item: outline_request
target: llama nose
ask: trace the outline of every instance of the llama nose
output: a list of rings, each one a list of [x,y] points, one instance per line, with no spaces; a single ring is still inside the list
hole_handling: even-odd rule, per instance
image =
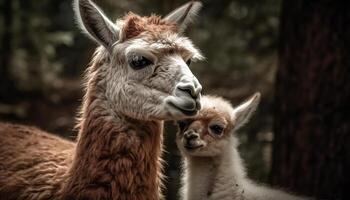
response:
[[[177,86],[177,89],[184,92],[189,94],[191,97],[195,99],[199,97],[202,90],[202,86],[197,82],[199,81],[196,81],[192,83],[190,82],[179,83]]]
[[[189,130],[184,133],[184,138],[188,140],[190,140],[197,139],[199,136],[197,133],[192,130]]]

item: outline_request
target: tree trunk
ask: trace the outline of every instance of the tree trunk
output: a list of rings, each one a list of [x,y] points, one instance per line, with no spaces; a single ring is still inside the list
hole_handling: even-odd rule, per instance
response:
[[[315,196],[319,199],[349,199],[350,194],[347,190],[350,183],[350,70],[350,2],[338,0],[283,0],[280,29],[279,64],[276,83],[275,122],[274,128],[275,134],[271,180],[273,184],[289,189],[298,193]]]

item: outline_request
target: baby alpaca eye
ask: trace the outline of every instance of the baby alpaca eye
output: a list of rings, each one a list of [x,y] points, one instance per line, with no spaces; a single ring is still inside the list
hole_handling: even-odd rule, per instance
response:
[[[130,65],[133,69],[138,70],[146,67],[154,63],[151,63],[153,62],[143,56],[135,55],[133,55],[131,60],[129,64],[130,64]]]
[[[211,132],[217,135],[221,135],[224,129],[222,126],[218,125],[212,125],[208,128],[210,128]]]

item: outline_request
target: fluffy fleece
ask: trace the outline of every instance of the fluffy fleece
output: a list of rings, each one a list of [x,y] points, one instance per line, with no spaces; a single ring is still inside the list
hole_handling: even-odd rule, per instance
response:
[[[227,101],[220,97],[204,96],[202,100],[202,109],[196,118],[179,121],[179,130],[176,141],[179,149],[184,157],[183,176],[183,186],[181,190],[181,197],[185,200],[231,200],[235,199],[240,200],[299,200],[304,198],[292,195],[285,192],[257,184],[247,178],[244,165],[238,151],[238,140],[235,134],[236,130],[246,123],[258,105],[260,98],[260,94],[256,94],[245,102],[235,108]]]

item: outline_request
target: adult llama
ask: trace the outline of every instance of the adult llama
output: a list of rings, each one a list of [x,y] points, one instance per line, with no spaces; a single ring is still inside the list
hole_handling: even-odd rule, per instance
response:
[[[130,12],[114,23],[108,19],[96,5],[89,0],[75,0],[74,5],[77,21],[81,28],[88,36],[99,44],[86,73],[86,91],[77,127],[79,131],[76,142],[71,142],[52,135],[33,127],[0,123],[0,199],[33,200],[55,199],[114,200],[156,200],[162,198],[161,191],[162,166],[161,161],[163,120],[176,120],[196,115],[201,106],[200,101],[201,85],[188,67],[191,61],[199,60],[203,57],[190,40],[181,34],[202,5],[198,2],[189,2],[163,18],[153,15],[145,18]]]

